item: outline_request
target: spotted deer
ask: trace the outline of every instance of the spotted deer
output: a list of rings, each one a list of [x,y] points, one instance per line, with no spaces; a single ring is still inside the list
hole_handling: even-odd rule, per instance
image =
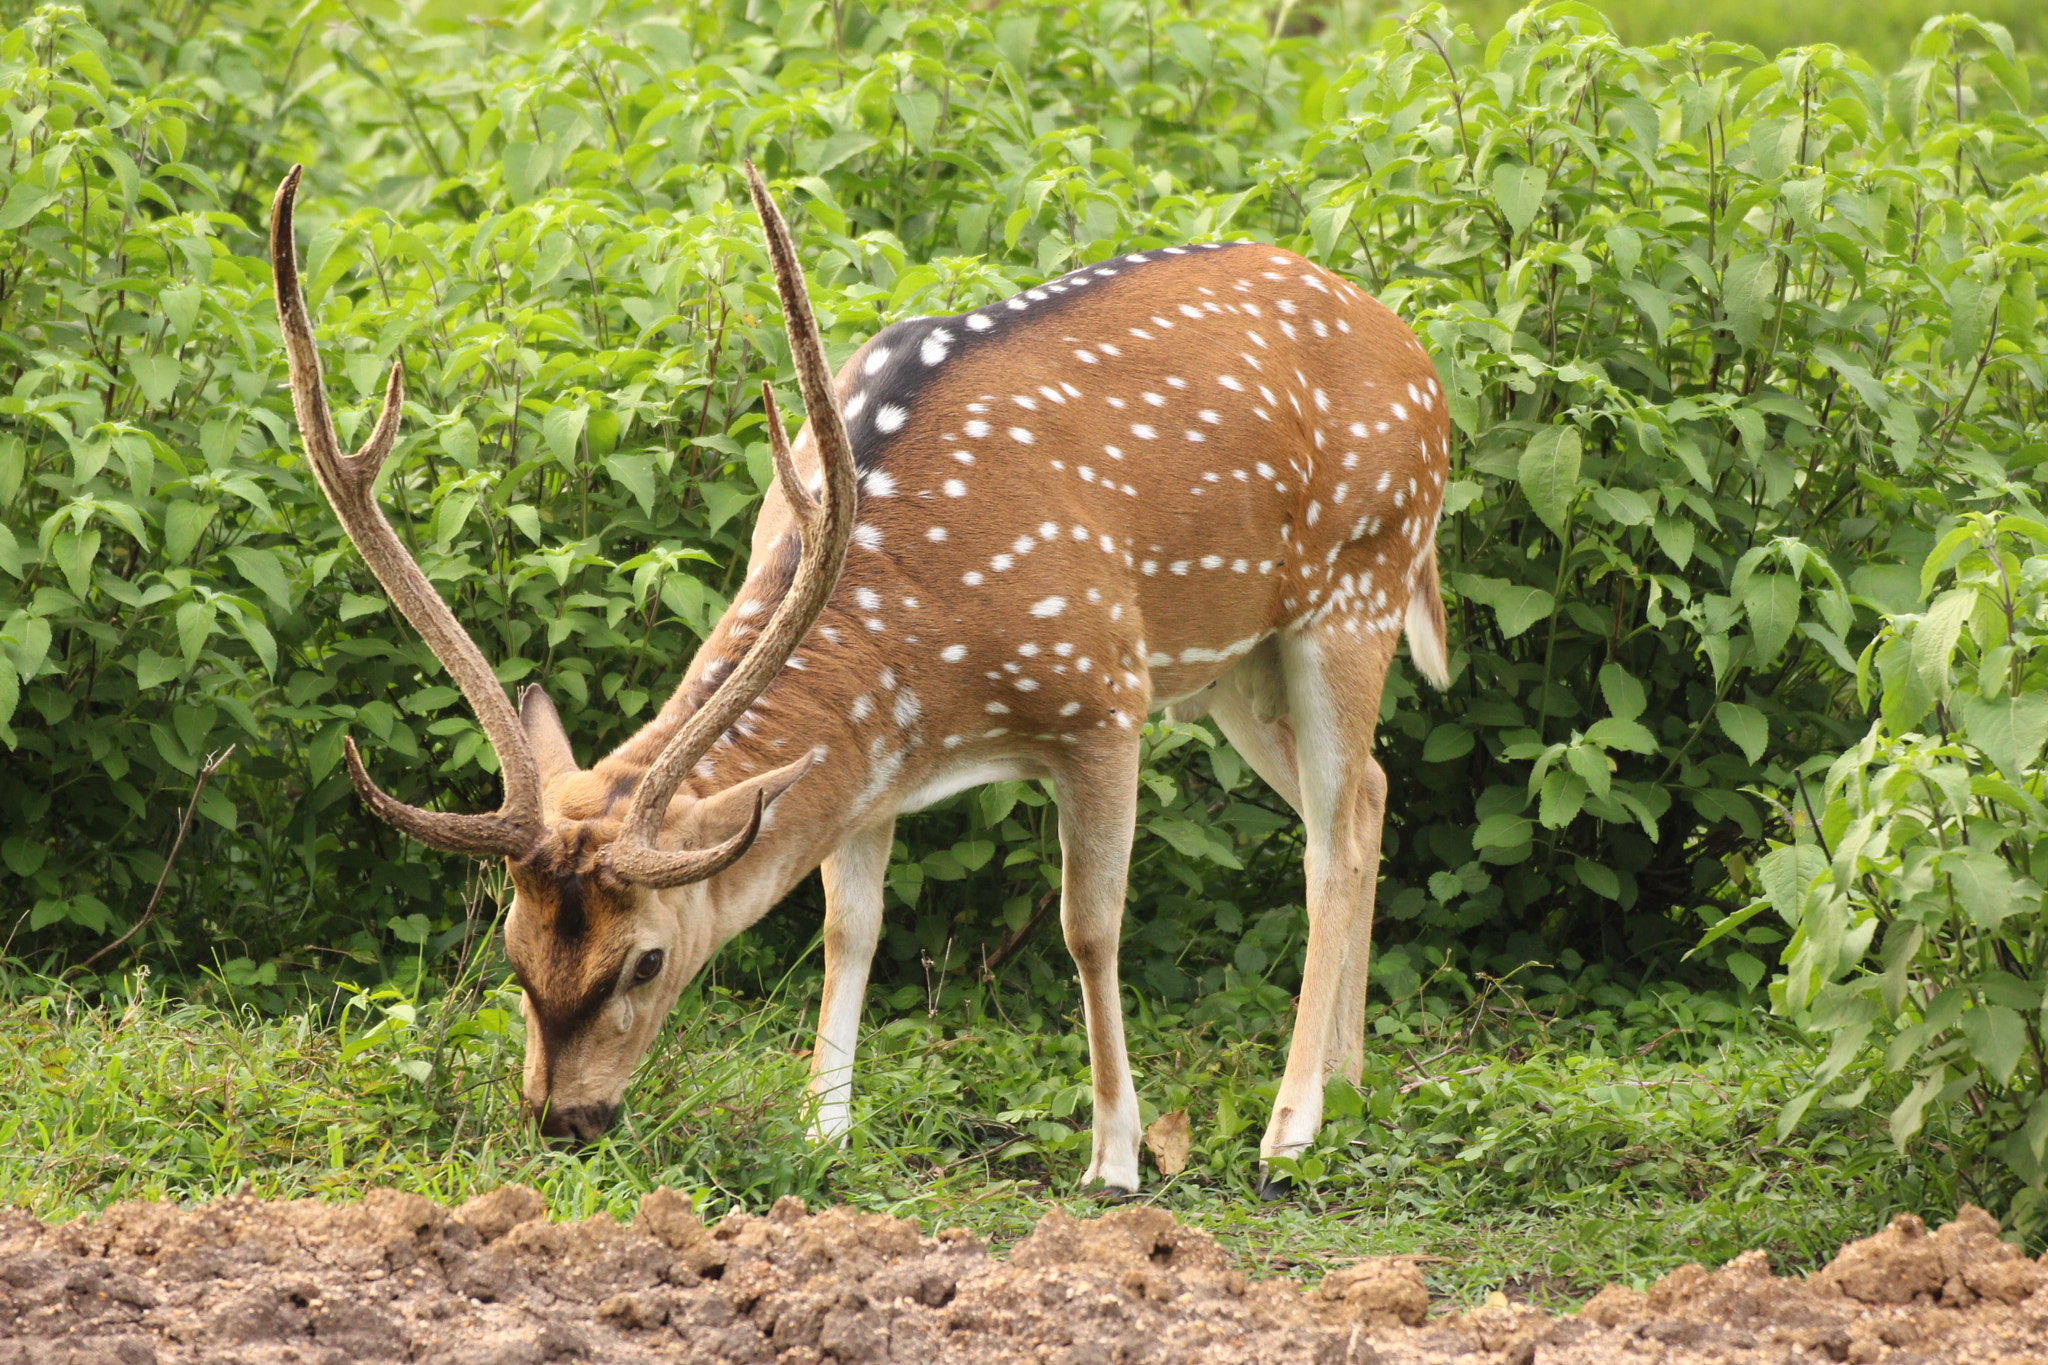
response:
[[[631,1073],[684,986],[716,950],[822,866],[825,974],[812,1077],[817,1138],[838,1141],[852,1125],[851,1074],[896,818],[980,783],[1049,778],[1059,804],[1061,927],[1079,973],[1093,1077],[1092,1185],[1138,1189],[1139,1113],[1124,1042],[1117,955],[1147,715],[1207,716],[1304,821],[1309,938],[1295,1030],[1260,1163],[1303,1150],[1319,1129],[1326,1079],[1360,1074],[1369,948],[1387,783],[1372,750],[1385,677],[1404,627],[1415,665],[1440,688],[1448,674],[1434,542],[1448,457],[1447,406],[1430,360],[1404,323],[1349,282],[1292,253],[1252,242],[1159,248],[1101,262],[961,315],[894,323],[830,375],[791,239],[760,177],[748,166],[809,420],[792,445],[764,384],[776,480],[759,513],[746,580],[658,715],[608,756],[581,768],[555,709],[537,685],[513,707],[482,655],[388,526],[371,486],[398,433],[403,373],[394,367],[375,429],[355,456],[341,455],[296,269],[292,221],[299,169],[287,176],[273,205],[272,263],[295,408],[309,462],[351,540],[459,686],[500,760],[504,803],[489,816],[432,812],[400,803],[374,784],[350,741],[347,772],[376,814],[430,847],[505,860],[514,892],[504,936],[528,1023],[523,1094],[544,1135],[590,1141],[614,1122]]]

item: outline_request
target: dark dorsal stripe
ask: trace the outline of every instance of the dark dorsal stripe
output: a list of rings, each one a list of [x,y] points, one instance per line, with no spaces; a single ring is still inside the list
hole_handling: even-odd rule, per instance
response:
[[[876,336],[857,363],[845,413],[858,467],[864,474],[881,466],[897,432],[909,425],[925,385],[982,349],[1011,340],[1026,330],[1041,337],[1055,326],[1068,305],[1085,296],[1113,289],[1135,273],[1166,268],[1176,259],[1256,245],[1242,242],[1168,248],[1131,254],[1088,265],[1020,293],[958,315],[912,319],[892,324]]]

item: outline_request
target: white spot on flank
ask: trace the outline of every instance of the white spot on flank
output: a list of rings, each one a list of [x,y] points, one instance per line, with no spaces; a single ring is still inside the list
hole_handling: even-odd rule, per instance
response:
[[[970,452],[963,450],[952,453],[952,457],[961,464],[972,466],[975,462],[975,456]]]
[[[941,328],[933,331],[924,338],[920,348],[920,358],[926,366],[937,366],[946,360],[954,336],[948,331]]]
[[[985,581],[983,575],[977,571],[969,571],[963,575],[962,582],[968,586],[979,586]]]
[[[1029,610],[1033,616],[1042,618],[1056,616],[1062,613],[1067,605],[1066,598],[1056,595],[1047,597],[1033,604]]]
[[[1078,349],[1073,352],[1076,358],[1084,363],[1093,364],[1097,363],[1097,357],[1090,352],[1084,349]]]
[[[968,316],[964,322],[970,330],[983,331],[990,329],[994,324],[992,320],[979,312]]]
[[[941,651],[940,656],[944,661],[951,663],[959,662],[965,658],[967,653],[966,647],[961,644],[954,644],[948,646]]]
[[[1132,432],[1141,439],[1156,439],[1156,431],[1151,426],[1144,424],[1133,424],[1131,428]]]
[[[926,533],[926,538],[933,543],[944,542],[947,538],[948,533],[946,528],[942,526],[931,526]]]
[[[850,718],[857,723],[863,722],[872,714],[873,708],[872,698],[865,693],[854,698],[849,708]]]
[[[893,718],[899,728],[909,727],[919,716],[921,711],[920,703],[914,692],[906,688],[899,692],[893,708]]]
[[[885,347],[876,347],[870,351],[865,360],[863,368],[866,375],[871,376],[879,374],[891,357],[891,351]]]
[[[876,411],[874,422],[877,429],[885,433],[892,433],[900,429],[906,421],[908,414],[906,409],[894,404],[885,404]]]
[[[1032,432],[1028,429],[1020,427],[1013,427],[1008,430],[1011,438],[1019,443],[1028,444],[1033,443],[1034,437]]]
[[[957,498],[965,496],[966,487],[962,481],[957,479],[948,479],[941,487],[947,496]]]
[[[882,548],[883,539],[881,531],[871,524],[861,523],[855,527],[852,538],[854,542],[862,548],[872,552],[877,552]]]
[[[1406,421],[1408,416],[1406,408],[1397,402],[1389,406],[1392,414],[1397,420]]]
[[[986,437],[991,429],[990,423],[978,419],[967,422],[964,429],[969,437],[978,439]]]

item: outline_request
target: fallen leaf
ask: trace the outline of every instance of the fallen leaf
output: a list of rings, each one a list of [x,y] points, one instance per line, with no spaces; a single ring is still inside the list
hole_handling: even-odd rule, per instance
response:
[[[1151,1152],[1160,1173],[1168,1178],[1179,1175],[1186,1167],[1191,1144],[1189,1120],[1186,1110],[1161,1114],[1145,1131],[1143,1137],[1146,1148]]]

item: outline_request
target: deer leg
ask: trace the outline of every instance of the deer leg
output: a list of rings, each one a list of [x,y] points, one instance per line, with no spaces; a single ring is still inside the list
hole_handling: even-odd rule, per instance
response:
[[[1387,787],[1386,776],[1379,764],[1369,757],[1364,760],[1364,798],[1357,811],[1354,835],[1363,867],[1359,899],[1352,915],[1349,942],[1325,1069],[1326,1076],[1341,1075],[1355,1086],[1361,1082],[1364,1041],[1364,1022]]]
[[[1385,774],[1375,760],[1366,759],[1369,802],[1362,808],[1357,836],[1365,864],[1361,901],[1354,912],[1326,1071],[1358,1084],[1362,1076],[1364,1021],[1386,786]],[[1223,685],[1209,701],[1207,714],[1218,723],[1225,737],[1258,775],[1300,814],[1301,810],[1300,782],[1295,766],[1291,728],[1284,720],[1262,720],[1240,695]]]
[[[1377,842],[1361,837],[1366,829],[1377,830],[1383,809],[1384,782],[1375,783],[1371,748],[1390,645],[1380,639],[1308,634],[1283,640],[1282,651],[1306,839],[1305,863],[1309,933],[1301,990],[1287,1064],[1261,1150],[1262,1163],[1304,1151],[1320,1128],[1329,1060],[1344,1050],[1337,1034],[1340,1006],[1346,1006],[1355,943],[1370,930],[1360,924],[1377,868]],[[1275,1186],[1262,1178],[1261,1195],[1273,1194]]]
[[[822,1143],[843,1143],[851,1126],[852,1072],[869,972],[882,927],[884,880],[892,846],[894,821],[890,819],[849,836],[824,862],[821,869],[826,898],[826,916],[823,936],[825,974],[809,1089],[818,1102],[811,1132]]]
[[[1063,860],[1061,919],[1065,940],[1078,968],[1089,1046],[1093,1094],[1092,1156],[1083,1185],[1100,1181],[1105,1192],[1138,1190],[1139,1112],[1127,1056],[1118,977],[1120,935],[1135,817],[1139,752],[1135,741],[1078,757],[1055,776]]]

